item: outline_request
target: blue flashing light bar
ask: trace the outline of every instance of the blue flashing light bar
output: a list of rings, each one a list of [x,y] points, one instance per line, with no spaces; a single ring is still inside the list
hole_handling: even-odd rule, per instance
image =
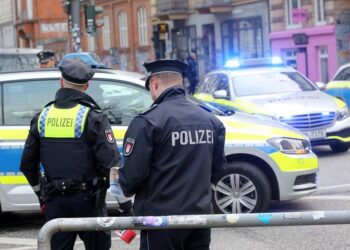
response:
[[[239,68],[240,66],[240,61],[237,59],[231,59],[227,60],[224,66],[226,68]]]
[[[258,58],[246,59],[241,60],[237,58],[227,60],[224,66],[226,68],[234,69],[237,68],[256,67],[267,66],[283,66],[283,59],[277,56],[273,56],[273,57],[262,58]]]
[[[273,57],[272,57],[271,61],[273,65],[283,64],[283,61],[281,57],[275,56]]]

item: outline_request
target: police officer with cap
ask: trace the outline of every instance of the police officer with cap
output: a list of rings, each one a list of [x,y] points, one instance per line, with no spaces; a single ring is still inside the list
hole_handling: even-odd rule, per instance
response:
[[[155,216],[178,215],[207,214],[212,212],[211,201],[211,183],[226,166],[224,151],[225,127],[215,116],[187,99],[184,91],[182,74],[188,68],[187,64],[177,60],[159,60],[144,64],[148,73],[145,85],[150,92],[154,103],[148,110],[136,116],[130,125],[126,133],[123,145],[124,165],[119,170],[119,183],[125,195],[129,197],[135,194],[134,207],[134,213],[138,216]],[[140,249],[154,250],[175,249],[193,249],[200,250],[209,249],[211,229],[178,229],[176,230],[141,230]]]
[[[52,68],[56,67],[56,65],[55,52],[51,50],[44,50],[37,53],[37,57],[39,58],[40,68]]]
[[[92,98],[85,93],[94,74],[92,68],[79,60],[67,60],[63,61],[60,67],[62,77],[60,81],[61,88],[57,91],[55,100],[44,107],[41,112],[35,115],[31,122],[30,130],[24,148],[20,168],[39,199],[41,207],[45,207],[46,220],[67,217],[94,217],[106,216],[105,209],[105,191],[109,185],[110,168],[118,168],[121,163],[121,158],[116,148],[116,144],[109,120]],[[83,240],[86,248],[91,250],[100,249],[110,249],[111,243],[111,237],[109,232],[78,232],[79,237]],[[52,249],[73,249],[74,244],[77,234],[76,232],[60,232],[53,235],[51,243]],[[44,170],[44,176],[42,176],[40,169],[40,162]]]

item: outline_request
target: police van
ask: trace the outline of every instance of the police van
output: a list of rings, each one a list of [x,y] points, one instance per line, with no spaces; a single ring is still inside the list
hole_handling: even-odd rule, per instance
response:
[[[271,200],[290,200],[310,195],[316,191],[317,187],[316,179],[318,168],[318,161],[316,155],[312,152],[308,138],[296,130],[284,124],[271,120],[261,119],[251,115],[217,109],[208,103],[203,103],[193,99],[189,99],[206,110],[216,115],[224,124],[227,129],[225,147],[225,152],[229,167],[222,173],[216,183],[212,183],[213,195],[213,205],[216,212],[225,213],[246,213],[263,211],[268,208]],[[19,168],[22,149],[28,133],[30,121],[34,114],[40,111],[43,106],[54,98],[55,93],[59,87],[60,71],[55,69],[10,73],[0,73],[0,206],[2,212],[16,211],[39,210],[38,202],[36,197]],[[97,70],[87,92],[97,101],[108,116],[113,128],[119,150],[122,145],[122,141],[130,121],[139,113],[147,109],[152,103],[149,92],[144,88],[144,81],[140,80],[143,76],[137,73],[109,70]],[[116,206],[114,198],[109,195],[107,201],[110,206]]]
[[[229,60],[222,69],[212,71],[205,75],[198,88],[195,97],[212,105],[223,108],[227,110],[237,110],[268,119],[278,120],[299,130],[309,138],[312,145],[329,145],[333,152],[346,152],[350,147],[350,115],[347,105],[342,101],[327,94],[322,91],[308,79],[293,68],[284,66],[280,57],[274,57],[272,58],[264,58],[240,60]]]

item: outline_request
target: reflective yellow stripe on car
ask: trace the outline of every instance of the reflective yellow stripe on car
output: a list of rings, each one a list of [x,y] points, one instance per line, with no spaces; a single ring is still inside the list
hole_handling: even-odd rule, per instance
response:
[[[338,98],[334,97],[332,97],[335,102],[337,109],[338,110],[339,110],[345,107],[346,105],[346,103]]]
[[[286,137],[300,139],[306,139],[301,134],[295,133],[291,130],[282,129],[282,128],[273,127],[262,125],[250,123],[241,122],[236,120],[234,121],[226,118],[222,118],[221,121],[225,124],[226,128],[226,139],[230,139],[251,140],[251,139],[258,140],[262,140],[264,141],[270,138],[277,137]],[[227,134],[232,133],[232,136]],[[254,131],[254,134],[251,132]]]
[[[0,184],[8,184],[6,185],[13,184],[28,184],[28,182],[25,176],[12,176],[8,175],[10,176],[0,176]]]
[[[299,171],[317,169],[318,167],[318,161],[317,157],[303,158],[301,158],[299,154],[294,158],[289,155],[280,152],[276,152],[271,154],[270,155],[270,156],[277,164],[282,172],[286,172]]]
[[[28,134],[28,127],[15,127],[11,128],[7,127],[5,128],[0,128],[0,140],[24,140],[27,138]]]
[[[331,89],[346,88],[350,88],[350,81],[333,81],[327,84],[326,89]]]
[[[203,93],[198,93],[194,95],[194,97],[202,101],[212,103],[216,103],[224,106],[231,107],[235,109],[249,113],[256,114],[261,114],[270,115],[266,110],[255,104],[250,102],[244,101],[239,98],[234,99],[236,100],[215,99],[212,95]]]

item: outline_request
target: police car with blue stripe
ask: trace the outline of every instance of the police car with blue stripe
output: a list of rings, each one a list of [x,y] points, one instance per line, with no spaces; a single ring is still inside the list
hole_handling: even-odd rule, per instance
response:
[[[217,182],[212,184],[213,194],[213,205],[216,211],[222,213],[246,213],[263,211],[268,208],[271,200],[289,200],[299,198],[314,193],[317,188],[316,177],[318,169],[318,161],[316,155],[312,152],[309,141],[303,134],[292,128],[279,122],[262,119],[245,114],[223,111],[207,104],[192,100],[209,112],[213,112],[224,124],[226,129],[225,152],[229,167],[221,174]],[[20,160],[24,142],[28,134],[30,120],[36,113],[40,112],[45,104],[51,101],[55,93],[59,87],[60,71],[53,69],[48,70],[37,70],[24,72],[0,73],[0,204],[1,212],[39,210],[38,201],[32,189],[19,169]],[[152,102],[149,93],[144,87],[143,75],[136,73],[111,70],[97,70],[87,92],[94,98],[108,116],[120,150],[127,127],[132,119],[138,114],[149,108]],[[196,138],[197,135],[174,135],[174,144],[182,141],[184,136]],[[115,199],[109,193],[107,203],[115,208]],[[51,123],[70,123],[71,121],[62,121],[52,120]],[[82,115],[86,114],[82,109]]]

